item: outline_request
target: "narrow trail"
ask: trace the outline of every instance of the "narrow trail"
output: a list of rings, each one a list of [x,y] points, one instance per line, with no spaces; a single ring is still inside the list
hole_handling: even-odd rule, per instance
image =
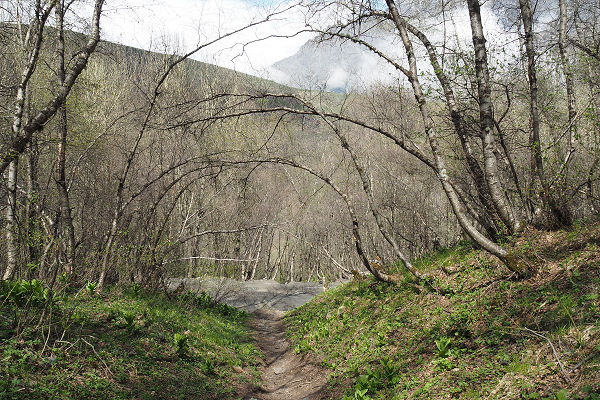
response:
[[[244,399],[247,400],[321,400],[329,398],[324,392],[327,381],[328,371],[312,363],[305,357],[297,355],[286,339],[285,326],[283,319],[284,313],[280,311],[262,309],[255,312],[250,325],[255,332],[257,344],[265,355],[265,365],[262,372],[262,383],[260,388]]]

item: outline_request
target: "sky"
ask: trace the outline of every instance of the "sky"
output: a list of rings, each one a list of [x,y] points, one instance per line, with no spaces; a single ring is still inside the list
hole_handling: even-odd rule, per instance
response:
[[[307,71],[307,75],[316,76],[310,69],[326,69],[323,80],[327,81],[327,87],[336,88],[348,87],[352,81],[369,84],[377,81],[393,79],[394,71],[367,50],[348,62],[330,60],[330,54],[334,57],[344,57],[350,49],[323,51],[304,46],[303,52],[298,53],[302,46],[315,35],[308,33],[293,35],[306,27],[305,16],[300,8],[293,6],[294,0],[106,0],[102,21],[102,39],[158,52],[177,52],[181,54],[222,35],[271,16],[268,20],[233,36],[221,40],[195,54],[193,58],[254,75],[301,87],[307,87],[297,78]],[[514,33],[507,33],[492,9],[485,3],[482,9],[482,16],[490,49],[499,48],[505,51],[493,53],[508,58],[518,52],[518,41]],[[447,36],[458,38],[453,45],[464,50],[470,47],[470,25],[466,7],[458,7],[450,13],[448,22],[445,26]],[[434,43],[441,42],[443,35],[442,24],[434,17],[425,17],[420,22]],[[397,38],[391,36],[374,39],[378,46],[402,61],[402,47]],[[275,63],[289,57],[294,62],[300,63],[294,68],[288,68],[286,72],[273,67]],[[91,15],[90,1],[83,2],[73,11],[82,18]],[[425,52],[421,51],[423,68],[426,68]],[[322,15],[321,20],[312,23],[322,24],[327,17]],[[328,60],[322,65],[314,60]]]
[[[261,76],[271,76],[273,72],[270,66],[277,61],[294,54],[312,35],[304,34],[289,38],[276,38],[262,39],[275,35],[291,35],[304,27],[304,16],[297,10],[282,11],[290,7],[290,3],[273,4],[268,2],[235,0],[107,0],[102,21],[102,31],[103,39],[144,49],[163,52],[176,49],[188,51],[200,43],[204,43],[226,33],[263,19],[272,12],[282,12],[265,22],[212,45],[195,55],[195,59],[216,64],[243,72]],[[241,43],[254,42],[246,46]]]

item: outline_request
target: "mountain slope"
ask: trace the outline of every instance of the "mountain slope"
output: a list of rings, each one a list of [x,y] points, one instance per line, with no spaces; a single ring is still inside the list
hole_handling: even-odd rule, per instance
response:
[[[388,81],[394,72],[393,68],[364,46],[351,41],[338,38],[332,38],[325,40],[314,39],[305,43],[296,54],[274,63],[273,67],[286,75],[285,83],[305,89],[324,89],[336,92],[345,92],[351,90],[357,90],[380,81]],[[362,34],[361,38],[369,42],[377,48],[391,55],[398,53],[394,36],[382,26],[375,26]]]

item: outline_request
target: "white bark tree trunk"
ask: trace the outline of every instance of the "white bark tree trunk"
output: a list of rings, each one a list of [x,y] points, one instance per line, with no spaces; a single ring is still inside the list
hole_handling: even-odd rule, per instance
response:
[[[17,269],[18,257],[18,228],[16,218],[16,188],[18,164],[17,160],[14,160],[9,164],[7,180],[7,198],[8,202],[6,212],[6,247],[7,265],[3,276],[3,280],[12,279]]]

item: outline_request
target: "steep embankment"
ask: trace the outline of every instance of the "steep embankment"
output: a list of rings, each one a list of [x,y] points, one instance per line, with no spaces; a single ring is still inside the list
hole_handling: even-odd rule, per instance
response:
[[[420,269],[436,276],[437,291],[425,290],[407,278],[403,284],[395,287],[369,281],[353,282],[322,294],[287,316],[288,330],[297,352],[315,354],[331,371],[338,398],[345,395],[350,399],[442,399],[453,398],[476,399],[600,399],[600,224],[576,228],[569,232],[530,232],[511,245],[528,262],[540,268],[537,276],[525,281],[515,281],[496,259],[466,246],[442,252],[418,263]]]

